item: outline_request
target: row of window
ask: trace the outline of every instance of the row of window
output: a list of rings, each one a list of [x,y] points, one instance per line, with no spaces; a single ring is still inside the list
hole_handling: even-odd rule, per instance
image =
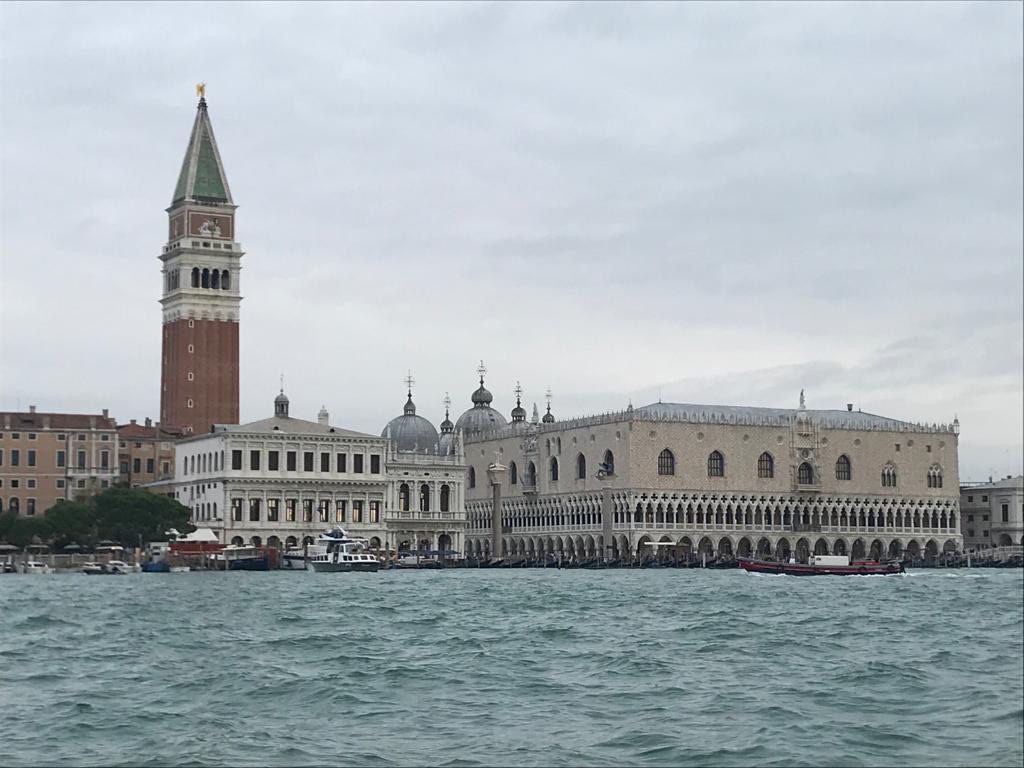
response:
[[[248,503],[247,518],[248,522],[259,522],[264,519],[268,522],[280,522],[282,513],[284,522],[297,522],[301,513],[301,522],[314,522],[314,513],[318,522],[324,523],[331,522],[332,508],[332,501],[328,499],[316,501],[312,499],[266,499],[265,511],[263,498],[249,498]],[[368,518],[364,521],[364,502],[360,500],[353,500],[349,511],[348,500],[334,500],[333,505],[334,522],[343,523],[380,522],[381,501],[368,501]],[[231,519],[235,522],[241,522],[246,514],[245,499],[239,498],[231,498]],[[217,507],[214,505],[214,515]]]
[[[140,458],[134,458],[130,463],[127,461],[122,461],[120,465],[120,470],[121,474],[128,474],[130,466],[132,473],[142,473],[142,464]],[[155,459],[151,458],[146,458],[146,472],[152,475],[155,471]],[[169,461],[164,461],[161,465],[163,473],[168,473],[169,469]]]
[[[86,441],[86,433],[77,433],[75,438],[79,441]],[[110,440],[110,435],[106,433],[102,433],[100,436],[100,440],[105,442]],[[21,438],[21,432],[11,432],[10,437],[16,440]],[[67,439],[67,433],[57,433],[57,439],[63,441]],[[27,433],[28,440],[33,441],[37,439],[37,433]],[[0,431],[0,439],[4,438],[4,432]]]
[[[430,511],[431,505],[431,495],[430,486],[425,483],[420,486],[419,493],[419,510],[426,512]],[[402,483],[399,488],[399,509],[402,511],[410,511],[411,499],[411,490],[408,484]],[[450,487],[444,483],[440,488],[439,496],[440,496],[439,504],[441,513],[450,511],[451,495]]]
[[[659,475],[672,476],[676,475],[676,460],[673,452],[666,447],[658,456],[657,467]],[[707,460],[707,477],[725,477],[725,461],[722,452],[715,450],[710,453]],[[758,459],[757,466],[758,477],[762,479],[774,479],[774,458],[769,452],[763,452]],[[838,481],[850,481],[852,477],[852,462],[846,454],[839,456],[835,464],[835,476]],[[798,466],[798,483],[804,485],[815,484],[814,467],[807,461]],[[895,466],[890,463],[883,468],[881,475],[881,486],[886,487],[896,487],[897,474]],[[941,467],[933,464],[927,475],[928,488],[942,488],[943,476]],[[531,460],[527,465],[523,485],[529,487],[536,486],[536,466]],[[576,480],[586,479],[586,458],[581,452],[576,458]],[[614,456],[610,450],[604,453],[603,470],[609,475],[614,474]],[[558,458],[552,457],[549,463],[549,477],[552,482],[557,482],[559,478]],[[513,487],[519,484],[517,465],[514,461],[509,464],[509,483]],[[470,466],[468,482],[469,488],[474,488],[476,483],[475,469]]]
[[[318,472],[327,473],[332,471],[332,453],[324,451],[319,453],[319,460],[315,451],[303,451],[302,472],[315,472],[318,464]],[[268,450],[267,455],[267,471],[281,471],[280,450]],[[348,473],[348,454],[339,452],[334,455],[334,471],[338,473]],[[262,450],[250,450],[248,465],[249,471],[260,471],[262,462]],[[285,471],[293,472],[297,471],[298,451],[285,451]],[[364,454],[352,454],[352,473],[359,474],[364,472]],[[243,470],[243,451],[235,448],[232,452],[232,470]],[[381,456],[377,454],[370,454],[370,474],[381,474]]]
[[[227,270],[221,270],[195,267],[191,272],[191,287],[196,288],[206,288],[226,290],[230,290],[230,272]],[[176,282],[176,274],[172,278],[172,282]],[[171,289],[178,286],[171,285]]]
[[[14,467],[21,466],[22,451],[18,449],[10,449],[9,456],[10,466]],[[27,449],[25,453],[25,466],[32,467],[37,466],[37,449]],[[87,469],[87,450],[78,450],[76,454],[76,469]],[[60,468],[66,467],[66,452],[63,448],[55,451],[55,467]],[[100,453],[100,469],[110,469],[110,451],[103,449]],[[0,448],[0,466],[4,466],[5,460],[5,450]]]

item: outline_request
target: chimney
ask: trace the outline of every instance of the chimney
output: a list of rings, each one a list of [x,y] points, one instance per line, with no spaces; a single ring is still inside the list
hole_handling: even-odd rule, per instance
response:
[[[109,417],[108,413],[108,409],[104,408],[103,410],[102,408],[102,415],[104,418],[108,418]]]
[[[36,413],[36,405],[30,405],[29,408],[29,413],[33,414]]]
[[[145,426],[147,427],[151,427],[152,425],[152,419],[148,417],[145,420]]]
[[[137,423],[136,420],[137,419],[130,419],[130,423],[131,425],[135,425]]]
[[[851,403],[847,403],[847,406],[848,412],[852,412],[853,410],[853,404]]]

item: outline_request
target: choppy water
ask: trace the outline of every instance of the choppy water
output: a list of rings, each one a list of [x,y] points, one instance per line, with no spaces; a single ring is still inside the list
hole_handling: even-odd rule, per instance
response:
[[[1021,571],[921,571],[898,577],[800,579],[725,571],[458,571],[363,574],[209,573],[93,578],[82,575],[0,576],[0,764],[405,765],[1021,765],[1024,760],[1024,581]]]

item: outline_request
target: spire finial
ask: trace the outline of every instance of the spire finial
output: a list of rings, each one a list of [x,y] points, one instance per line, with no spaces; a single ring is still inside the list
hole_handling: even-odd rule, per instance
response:
[[[514,393],[516,397],[516,403],[518,407],[521,403],[521,395],[523,390],[519,381],[517,379],[516,385],[514,389]]]
[[[282,372],[280,375],[280,393],[283,394],[283,391],[284,375]]]
[[[805,395],[803,387],[800,391],[799,404],[800,409],[806,409],[805,400]]]
[[[480,384],[483,385],[484,381],[484,376],[487,372],[487,368],[484,364],[483,360],[481,360],[479,365],[477,371],[480,377]]]
[[[196,90],[196,94],[201,100],[205,98],[205,82],[200,82],[195,85]]]
[[[415,381],[411,374],[411,370],[407,370],[407,377],[405,377],[404,382],[407,386],[407,395],[411,398],[411,388]]]
[[[445,414],[446,420],[448,417],[451,403],[451,399],[449,394],[446,390],[443,400],[443,404],[445,408]]]

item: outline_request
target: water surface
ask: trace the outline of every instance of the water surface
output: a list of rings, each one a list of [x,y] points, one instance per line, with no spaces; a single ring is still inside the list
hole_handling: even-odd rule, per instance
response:
[[[916,571],[901,577],[811,578],[749,575],[739,571],[449,570],[368,574],[223,573],[153,574],[100,578],[73,575],[0,576],[0,764],[5,765],[716,765],[1021,765],[1024,760],[1024,576],[1020,570]]]

